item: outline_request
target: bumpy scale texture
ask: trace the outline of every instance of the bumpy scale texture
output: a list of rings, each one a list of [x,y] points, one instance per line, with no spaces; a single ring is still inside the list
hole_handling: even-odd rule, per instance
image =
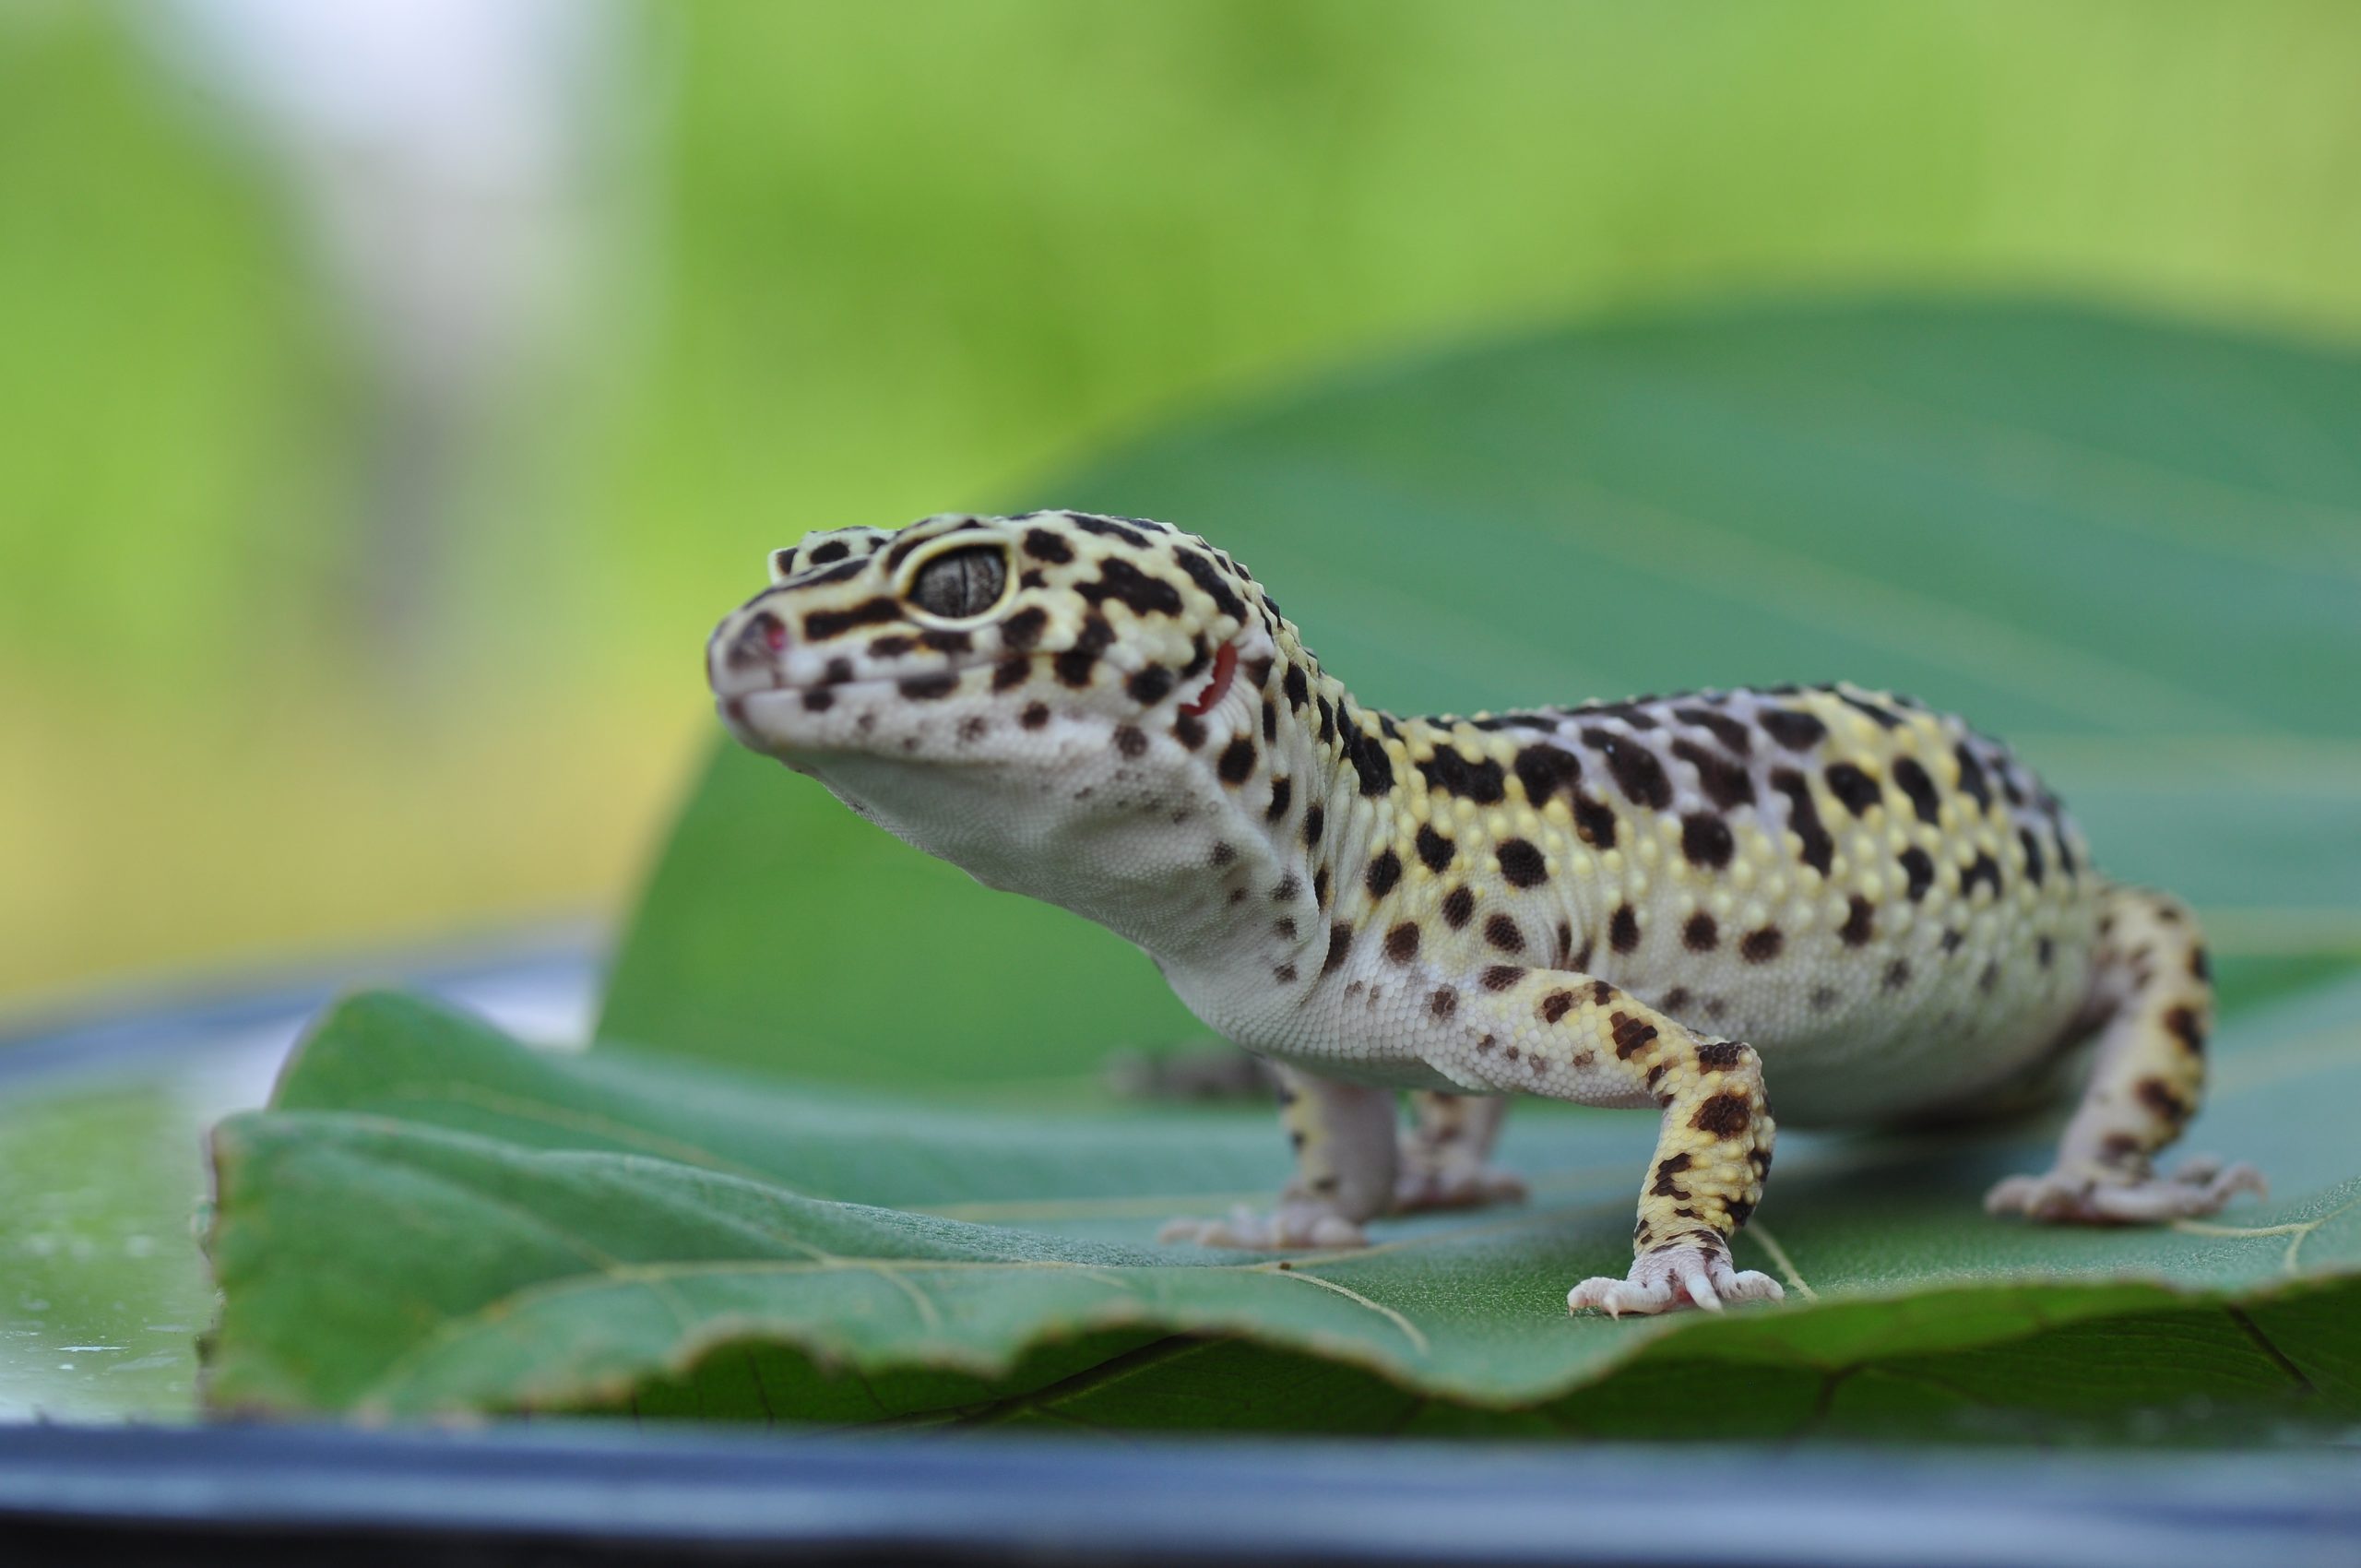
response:
[[[984,881],[1071,908],[1139,944],[1206,1025],[1275,1063],[1299,1173],[1272,1212],[1174,1223],[1167,1236],[1251,1248],[1355,1245],[1374,1216],[1517,1196],[1519,1184],[1487,1163],[1507,1093],[1657,1111],[1659,1141],[1642,1180],[1631,1274],[1575,1285],[1569,1305],[1639,1313],[1780,1294],[1770,1278],[1732,1267],[1727,1240],[1761,1202],[1778,1115],[1801,1125],[1893,1123],[2011,1106],[2055,1084],[2094,1040],[2082,1099],[2050,1171],[2001,1182],[1987,1206],[2050,1221],[2133,1222],[2209,1213],[2260,1180],[2246,1166],[2153,1167],[2198,1106],[2212,1001],[2201,933],[2178,901],[2106,881],[2060,803],[2003,746],[1905,698],[1844,685],[1719,691],[1456,718],[1398,718],[1357,703],[1242,565],[1201,539],[1146,519],[1054,512],[818,532],[772,557],[773,584],[723,621],[708,644],[709,674],[725,720],[742,742],[819,779],[859,814]],[[1418,1090],[1414,1127],[1397,1130],[1398,1087]]]

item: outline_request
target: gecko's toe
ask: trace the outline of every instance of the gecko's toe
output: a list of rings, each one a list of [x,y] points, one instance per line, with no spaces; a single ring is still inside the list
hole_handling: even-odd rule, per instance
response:
[[[1726,1252],[1699,1245],[1682,1244],[1663,1248],[1636,1259],[1629,1276],[1622,1279],[1602,1277],[1585,1280],[1568,1293],[1569,1311],[1597,1310],[1618,1317],[1626,1313],[1651,1314],[1690,1306],[1720,1312],[1725,1302],[1756,1301],[1777,1301],[1785,1295],[1780,1284],[1757,1271],[1736,1271]]]
[[[2241,1192],[2267,1196],[2267,1182],[2253,1166],[2243,1163],[2226,1166],[2212,1157],[2192,1158],[2169,1176],[2152,1176],[2126,1182],[2111,1172],[2052,1170],[2039,1176],[2017,1176],[2004,1180],[1987,1192],[1984,1205],[1990,1214],[2019,1213],[2040,1222],[2070,1224],[2144,1224],[2214,1215]]]
[[[1368,1244],[1363,1228],[1334,1212],[1288,1204],[1267,1215],[1241,1205],[1225,1218],[1214,1219],[1184,1217],[1169,1221],[1158,1230],[1157,1241],[1253,1251],[1357,1248]]]

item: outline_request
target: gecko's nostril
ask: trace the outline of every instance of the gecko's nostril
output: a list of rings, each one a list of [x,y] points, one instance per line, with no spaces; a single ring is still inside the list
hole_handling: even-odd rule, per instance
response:
[[[764,664],[787,648],[789,639],[789,630],[778,617],[765,610],[750,617],[730,643],[728,658],[732,668],[742,669]]]

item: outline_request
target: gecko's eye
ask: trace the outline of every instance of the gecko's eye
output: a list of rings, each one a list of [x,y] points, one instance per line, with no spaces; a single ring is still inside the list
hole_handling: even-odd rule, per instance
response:
[[[980,544],[949,551],[930,559],[918,571],[906,596],[913,606],[931,614],[949,620],[967,619],[986,613],[998,604],[1008,584],[1007,555],[1000,544]]]

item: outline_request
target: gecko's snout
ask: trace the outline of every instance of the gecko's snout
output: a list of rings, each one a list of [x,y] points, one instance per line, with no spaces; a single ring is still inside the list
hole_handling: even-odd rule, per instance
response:
[[[708,679],[716,690],[723,695],[753,685],[767,685],[790,643],[789,632],[782,620],[768,610],[741,611],[718,625],[707,647]]]

